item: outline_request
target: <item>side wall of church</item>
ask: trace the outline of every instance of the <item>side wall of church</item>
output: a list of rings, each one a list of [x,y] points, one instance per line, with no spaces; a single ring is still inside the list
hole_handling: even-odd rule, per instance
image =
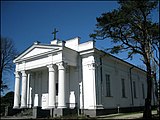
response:
[[[134,67],[131,71],[132,77],[131,76],[132,82],[132,96],[131,94],[131,89],[130,74],[130,70],[128,70],[132,67],[126,63],[123,62],[112,57],[107,55],[102,57],[102,64],[101,66],[100,63],[100,57],[98,54],[96,57],[97,68],[96,66],[96,79],[97,83],[96,90],[97,101],[97,105],[101,105],[102,104],[104,108],[108,109],[109,108],[125,107],[138,106],[143,106],[145,102],[145,100],[147,93],[147,85],[146,81],[145,72],[142,71]],[[132,98],[133,96],[133,101],[132,103]],[[101,68],[102,65],[102,69]],[[101,78],[102,76],[102,80]]]

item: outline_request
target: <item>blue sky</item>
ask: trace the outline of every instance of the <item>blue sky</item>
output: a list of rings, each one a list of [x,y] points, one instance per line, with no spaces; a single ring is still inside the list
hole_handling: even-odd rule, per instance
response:
[[[3,37],[7,37],[11,38],[14,42],[17,49],[20,53],[31,45],[32,45],[34,41],[39,41],[43,43],[49,44],[53,37],[51,33],[55,27],[58,29],[57,38],[61,40],[65,40],[79,36],[81,38],[81,42],[87,41],[92,39],[88,37],[90,33],[91,34],[95,28],[96,21],[96,17],[99,17],[102,13],[106,12],[111,11],[119,6],[116,1],[99,1],[101,2],[95,1],[90,2],[80,1],[63,1],[57,2],[59,1],[50,2],[52,1],[45,2],[41,1],[37,2],[14,2],[9,1],[7,2],[1,2],[1,34]],[[103,49],[113,44],[112,43],[104,41],[97,41],[96,46],[101,49]],[[136,56],[132,61],[128,60],[127,61],[133,64],[138,65],[142,65],[142,62],[140,62],[139,57]],[[8,82],[11,91],[14,87],[14,77],[13,79]],[[158,20],[157,14],[153,14],[154,20]],[[121,55],[116,55],[120,58],[124,58],[124,54],[119,54]]]
[[[52,41],[52,36],[51,31],[52,33],[53,28],[57,28],[58,30],[57,38],[64,40],[78,36],[81,37],[81,42],[85,41],[90,40],[89,36],[90,32],[91,34],[95,28],[96,21],[96,17],[100,16],[102,12],[111,10],[118,7],[118,6],[117,2],[76,2],[72,1],[70,2],[6,2],[2,3],[2,35],[8,37],[12,38],[15,42],[17,49],[20,51],[24,50],[25,48],[29,46],[35,41],[40,41],[43,43],[49,43],[51,39]]]

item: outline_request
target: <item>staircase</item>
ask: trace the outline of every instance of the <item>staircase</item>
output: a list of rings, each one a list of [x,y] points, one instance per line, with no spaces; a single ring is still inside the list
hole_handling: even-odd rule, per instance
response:
[[[21,117],[32,118],[33,116],[33,109],[29,108],[26,108],[22,109],[20,113],[19,113],[14,116]]]

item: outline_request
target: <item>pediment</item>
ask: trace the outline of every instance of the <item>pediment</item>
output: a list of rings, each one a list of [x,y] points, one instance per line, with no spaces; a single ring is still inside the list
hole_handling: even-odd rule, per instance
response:
[[[32,50],[22,57],[25,58],[30,57],[41,54],[47,52],[51,51],[52,50],[54,49],[42,48],[33,48],[33,50]]]
[[[42,54],[48,53],[52,51],[54,52],[54,51],[59,49],[62,47],[58,46],[52,46],[54,45],[51,46],[47,45],[49,46],[45,45],[34,45],[32,46],[26,50],[15,59],[14,61],[21,60],[19,59],[23,60],[22,59],[30,58],[36,56],[38,56]]]

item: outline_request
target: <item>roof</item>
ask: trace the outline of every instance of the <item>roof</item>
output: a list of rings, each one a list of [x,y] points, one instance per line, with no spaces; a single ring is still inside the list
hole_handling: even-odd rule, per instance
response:
[[[108,55],[124,63],[129,65],[130,66],[138,69],[144,72],[146,72],[146,70],[144,70],[134,65],[119,58],[113,55],[108,53],[103,50],[99,50],[99,49],[95,47],[93,48],[105,54],[106,55]],[[51,46],[55,47],[54,46],[58,47],[62,47],[63,46],[52,44],[42,44],[38,42],[38,44],[33,44],[27,48],[20,54],[17,56],[16,57],[14,60],[14,62],[17,58],[23,54],[29,49],[34,46],[40,46],[53,47]],[[81,52],[82,52],[82,51],[81,50]]]
[[[32,44],[32,45],[28,47],[22,52],[17,56],[15,58],[13,61],[14,61],[19,57],[24,54],[25,54],[25,52],[32,48],[37,47],[50,47],[51,48],[56,46],[57,47],[62,47],[62,46],[50,44],[43,44],[39,43],[37,44]]]
[[[144,70],[130,63],[119,58],[113,55],[106,52],[102,50],[97,49],[99,48],[94,48],[97,50],[104,53],[106,56],[106,54],[122,62],[127,64],[132,67],[136,68],[144,72],[146,72],[146,70]]]

